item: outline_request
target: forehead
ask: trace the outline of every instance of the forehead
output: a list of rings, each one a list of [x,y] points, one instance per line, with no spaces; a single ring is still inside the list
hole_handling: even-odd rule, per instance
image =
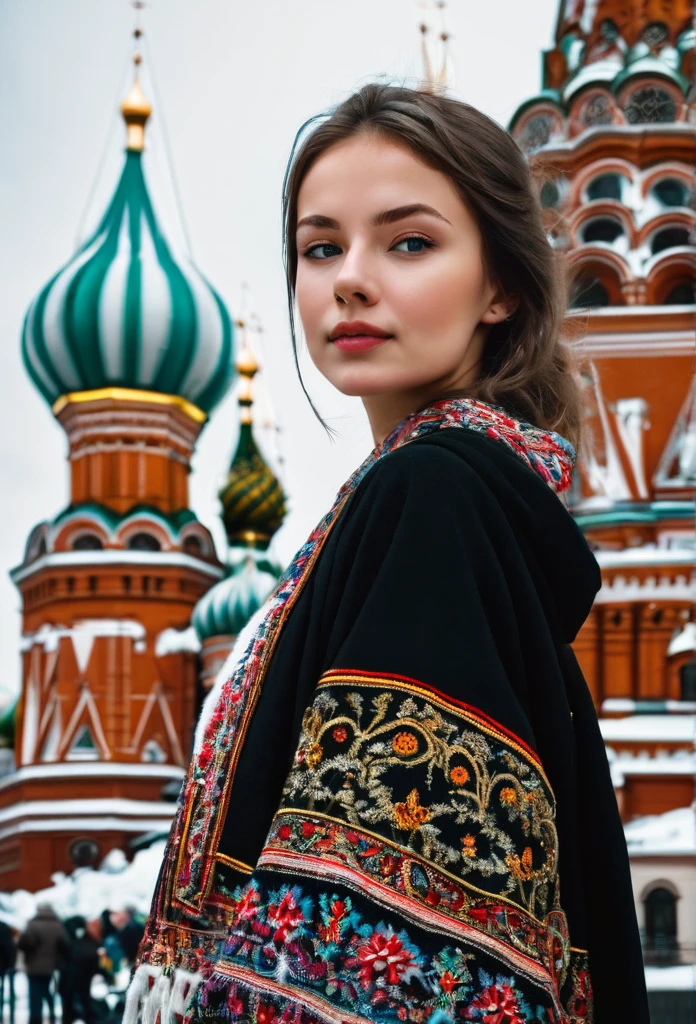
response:
[[[463,209],[463,203],[450,178],[422,160],[403,144],[376,134],[365,133],[333,145],[313,163],[303,180],[298,193],[298,219],[309,214],[335,215],[339,210],[374,212],[375,208],[384,209],[416,202],[423,202],[436,207],[445,217],[457,207]]]

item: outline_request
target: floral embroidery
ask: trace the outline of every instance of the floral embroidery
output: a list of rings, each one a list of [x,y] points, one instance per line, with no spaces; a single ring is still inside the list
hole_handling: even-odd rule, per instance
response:
[[[501,1024],[587,1024],[591,1018],[568,1018],[559,1005],[548,975],[533,975],[523,967],[519,972],[500,971],[499,961],[464,940],[451,941],[416,926],[414,932],[392,926],[388,920],[370,918],[375,905],[359,895],[335,892],[324,887],[279,884],[275,889],[258,879],[236,892],[238,910],[223,954],[196,997],[197,1003],[192,1019],[295,1022],[378,1020],[422,1024],[431,1019]]]
[[[416,738],[412,733],[406,732],[399,732],[394,737],[392,741],[392,747],[397,754],[408,755],[415,754],[418,749],[418,742]]]
[[[551,907],[557,867],[557,844],[554,797],[533,753],[471,709],[465,710],[418,683],[335,670],[321,679],[313,702],[304,715],[299,746],[307,752],[303,760],[297,759],[286,781],[281,805],[328,813],[407,845],[433,865],[458,873],[486,891],[511,899],[542,919]],[[348,740],[337,743],[334,735],[337,729],[347,732]],[[309,763],[312,751],[320,751]]]
[[[396,803],[394,807],[394,819],[399,829],[406,831],[416,831],[425,823],[430,819],[430,811],[426,808],[420,805],[418,801],[418,793],[417,789],[413,789],[408,795],[405,803]]]

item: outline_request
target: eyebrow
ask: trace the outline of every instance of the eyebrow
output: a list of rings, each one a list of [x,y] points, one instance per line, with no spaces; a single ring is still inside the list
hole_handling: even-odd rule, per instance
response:
[[[373,226],[380,226],[391,224],[416,214],[423,214],[430,215],[449,223],[445,217],[434,208],[422,203],[413,203],[378,213],[372,220]],[[341,227],[337,220],[323,215],[309,215],[298,222],[297,229],[304,226],[337,230]]]

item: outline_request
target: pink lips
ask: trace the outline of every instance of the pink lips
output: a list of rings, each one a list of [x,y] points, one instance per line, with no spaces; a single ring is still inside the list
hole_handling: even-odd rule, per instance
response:
[[[333,342],[338,349],[345,352],[351,352],[358,353],[367,351],[380,345],[385,343],[386,338],[371,337],[366,335],[357,335],[353,336],[343,336],[339,337]]]
[[[352,322],[340,322],[330,334],[329,339],[334,345],[342,351],[350,353],[360,353],[368,351],[382,344],[394,336],[379,328],[364,321],[354,321]]]

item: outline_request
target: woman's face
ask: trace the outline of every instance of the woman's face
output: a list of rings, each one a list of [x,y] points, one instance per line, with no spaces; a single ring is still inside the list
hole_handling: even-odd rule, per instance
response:
[[[511,309],[485,277],[479,228],[448,177],[419,160],[404,146],[377,134],[363,134],[332,146],[311,166],[300,187],[298,198],[296,297],[310,355],[320,372],[342,393],[362,397],[403,395],[406,415],[416,403],[455,389],[474,380],[489,325],[505,318]]]

